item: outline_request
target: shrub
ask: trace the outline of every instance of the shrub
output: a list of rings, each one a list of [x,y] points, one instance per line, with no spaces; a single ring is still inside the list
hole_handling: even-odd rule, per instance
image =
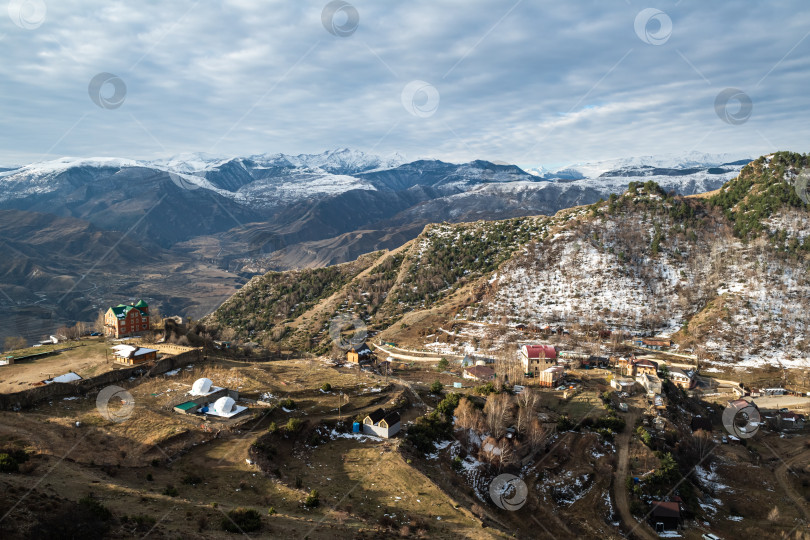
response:
[[[323,392],[327,392],[331,391],[332,387],[330,383],[326,382],[328,383],[324,383],[321,387],[321,390],[325,391]]]
[[[173,485],[169,484],[170,485],[167,485],[163,492],[163,495],[172,496],[170,497],[175,497],[179,495],[178,491]]]
[[[268,508],[268,515],[275,515],[276,513],[276,512],[275,508],[271,506],[272,507]]]
[[[625,421],[621,417],[610,415],[600,417],[595,420],[594,425],[597,429],[606,429],[618,433],[622,432],[625,427]]]
[[[191,485],[195,485],[200,483],[204,480],[199,475],[191,473],[184,476],[182,480],[183,484]]]
[[[441,358],[437,365],[437,371],[442,372],[447,370],[449,366],[449,361],[445,358]]]
[[[147,473],[146,478],[147,481],[153,481],[153,475],[151,473]]]
[[[462,467],[462,459],[458,456],[454,457],[454,458],[451,463],[452,468],[456,471],[460,471]]]
[[[650,434],[643,426],[639,426],[636,431],[639,436],[641,440],[645,445],[649,447],[651,443],[652,438]]]
[[[228,512],[227,517],[222,518],[222,527],[225,531],[235,533],[252,532],[261,529],[261,518],[259,513],[256,509],[237,508]]]
[[[0,472],[19,472],[19,466],[16,460],[15,460],[7,453],[2,453],[0,456]]]
[[[112,512],[107,508],[91,496],[86,496],[78,500],[79,505],[90,514],[102,521],[109,521],[112,516]]]
[[[319,506],[320,503],[318,491],[313,489],[306,498],[304,502],[305,506],[309,508],[313,508]]]
[[[447,395],[437,406],[436,410],[439,412],[448,416],[452,416],[455,410],[459,403],[460,398],[460,394],[455,392]]]
[[[430,391],[435,394],[440,394],[444,387],[443,385],[440,381],[436,380],[437,381],[434,381],[430,387]]]
[[[295,409],[296,407],[296,403],[290,398],[285,398],[279,402],[280,406],[286,409],[291,410]]]
[[[483,396],[487,396],[492,393],[497,393],[495,386],[492,382],[487,382],[486,384],[475,387],[474,390],[475,393]]]
[[[434,443],[438,441],[449,439],[452,434],[452,424],[436,411],[434,411],[425,417],[420,418],[409,427],[405,438],[418,450],[424,453],[432,452],[434,449]]]
[[[563,432],[571,430],[574,426],[573,422],[565,414],[558,419],[557,424],[557,431]]]
[[[272,421],[269,425],[267,431],[272,434],[276,433],[278,431],[278,427],[275,421]]]
[[[303,427],[303,422],[298,418],[290,418],[285,426],[285,430],[289,433],[296,433]]]

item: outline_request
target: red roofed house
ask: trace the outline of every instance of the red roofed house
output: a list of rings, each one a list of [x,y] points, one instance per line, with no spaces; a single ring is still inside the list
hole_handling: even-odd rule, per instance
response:
[[[538,376],[540,372],[544,371],[556,364],[557,352],[555,348],[551,345],[522,345],[520,349],[520,357],[523,367],[525,373],[530,376]]]
[[[520,348],[520,360],[523,365],[523,372],[531,377],[535,377],[557,363],[557,349],[552,345],[522,345]]]

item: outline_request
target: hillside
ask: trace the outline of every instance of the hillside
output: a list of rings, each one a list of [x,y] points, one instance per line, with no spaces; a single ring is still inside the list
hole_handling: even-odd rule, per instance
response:
[[[442,223],[427,226],[417,238],[394,253],[380,252],[361,264],[363,271],[347,279],[346,272],[335,270],[331,283],[318,285],[323,292],[289,312],[290,298],[274,300],[264,309],[288,315],[264,318],[259,334],[274,346],[326,352],[330,346],[327,330],[331,319],[342,313],[349,313],[366,323],[370,333],[383,332],[387,340],[406,335],[428,349],[462,352],[481,348],[476,336],[436,337],[436,328],[450,328],[455,320],[462,318],[493,326],[525,323],[573,326],[595,324],[642,334],[671,334],[684,350],[703,346],[717,363],[803,365],[808,343],[803,336],[807,322],[807,207],[793,186],[808,156],[780,153],[759,158],[710,198],[686,198],[670,194],[653,181],[631,183],[626,193],[595,204],[560,211],[556,215],[458,224]],[[251,306],[257,301],[252,288],[238,292],[210,320],[244,339],[253,336],[242,318],[225,317],[237,306]],[[286,274],[272,274],[260,279],[277,281]],[[501,342],[489,339],[487,344],[493,353]]]

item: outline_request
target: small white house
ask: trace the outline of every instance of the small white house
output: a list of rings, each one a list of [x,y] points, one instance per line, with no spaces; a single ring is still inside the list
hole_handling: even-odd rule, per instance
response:
[[[377,409],[364,418],[362,428],[364,434],[373,435],[384,438],[390,438],[400,431],[401,427],[401,420],[398,412],[392,411],[387,413],[382,409]]]

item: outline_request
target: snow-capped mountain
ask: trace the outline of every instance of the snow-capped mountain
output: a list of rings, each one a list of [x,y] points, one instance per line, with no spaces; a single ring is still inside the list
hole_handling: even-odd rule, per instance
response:
[[[437,160],[406,161],[400,154],[384,157],[344,148],[316,154],[261,154],[239,157],[194,153],[147,161],[118,158],[62,158],[0,172],[0,209],[34,211],[85,220],[104,230],[127,232],[135,222],[143,223],[130,233],[143,242],[156,243],[168,249],[206,237],[217,236],[216,244],[206,240],[201,256],[220,257],[226,267],[235,259],[255,256],[250,231],[261,231],[261,254],[283,250],[285,255],[273,263],[280,269],[292,264],[320,264],[324,261],[341,262],[364,251],[392,247],[418,234],[425,224],[441,221],[468,221],[554,213],[563,208],[592,203],[613,193],[621,193],[631,181],[654,180],[667,190],[685,195],[714,190],[737,174],[742,164],[731,155],[697,155],[625,158],[548,170],[539,167],[528,172],[517,166],[480,160],[456,164]],[[353,238],[340,236],[363,230],[363,235]]]
[[[628,172],[627,176],[641,176],[646,171],[665,169],[676,171],[686,174],[695,169],[706,169],[726,166],[738,169],[751,160],[746,156],[730,153],[712,154],[693,151],[685,154],[668,154],[652,156],[641,156],[617,158],[593,162],[577,163],[551,169],[540,166],[532,167],[526,170],[537,176],[548,179],[575,179],[597,178],[607,173],[611,176],[620,176],[619,172]]]

